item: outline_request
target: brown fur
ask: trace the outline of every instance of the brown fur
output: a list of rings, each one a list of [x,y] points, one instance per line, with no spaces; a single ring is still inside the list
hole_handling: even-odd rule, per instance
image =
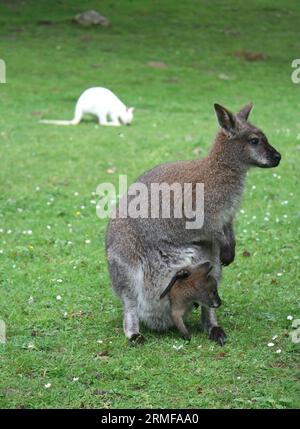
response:
[[[217,308],[222,304],[217,289],[217,281],[209,274],[212,268],[209,262],[195,267],[181,270],[175,275],[164,292],[161,294],[161,299],[168,295],[171,306],[171,312],[174,323],[184,339],[189,340],[191,337],[184,323],[183,319],[184,317],[195,303],[207,306],[208,307]]]

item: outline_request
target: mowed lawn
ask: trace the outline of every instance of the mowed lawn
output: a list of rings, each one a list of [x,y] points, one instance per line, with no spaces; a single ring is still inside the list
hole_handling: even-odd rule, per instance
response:
[[[300,5],[296,0],[214,1],[133,0],[111,1],[17,1],[0,3],[0,57],[6,61],[6,84],[0,84],[0,317],[7,326],[7,343],[0,345],[0,407],[17,408],[138,408],[142,407],[177,408],[299,408],[299,346],[291,340],[292,319],[299,319],[299,245],[300,86],[291,82],[291,62],[300,55],[299,25]],[[244,199],[236,220],[237,254],[235,262],[224,270],[220,294],[224,302],[218,313],[220,323],[228,335],[226,347],[221,348],[200,331],[197,310],[187,320],[193,336],[189,344],[181,340],[177,332],[155,333],[141,327],[147,341],[144,347],[130,348],[123,334],[121,302],[112,294],[105,257],[104,243],[107,221],[96,217],[97,185],[104,182],[118,183],[118,174],[126,174],[130,183],[144,171],[160,163],[205,156],[218,128],[212,104],[218,102],[235,111],[250,100],[255,103],[251,121],[263,129],[270,141],[282,154],[282,162],[277,169],[254,169],[249,172]],[[83,90],[94,85],[111,88],[126,104],[137,107],[132,127],[99,127],[94,119],[87,117],[77,128],[38,124],[39,117],[71,120],[76,100]],[[93,7],[111,20],[111,28],[81,28],[69,21],[75,14]]]

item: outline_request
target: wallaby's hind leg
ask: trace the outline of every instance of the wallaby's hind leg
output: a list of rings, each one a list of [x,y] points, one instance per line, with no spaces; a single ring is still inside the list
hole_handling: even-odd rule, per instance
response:
[[[225,342],[226,335],[222,328],[218,326],[218,324],[214,309],[202,306],[201,309],[201,320],[203,329],[208,333],[210,339],[217,342],[219,345],[224,346]]]
[[[182,311],[176,309],[172,309],[172,316],[174,323],[179,331],[183,339],[190,341],[191,337],[191,336],[186,327],[183,320],[183,315],[184,315]]]
[[[123,297],[124,309],[123,329],[124,329],[125,336],[129,339],[130,345],[142,345],[145,341],[144,337],[140,334],[139,329],[139,320],[137,312],[137,304],[136,300],[127,297]]]
[[[75,110],[74,117],[71,121],[71,124],[74,125],[78,125],[80,122],[83,116],[83,112],[81,108],[76,105]]]
[[[121,262],[121,260],[117,260],[109,257],[109,269],[112,282],[112,286],[117,295],[122,299],[124,307],[123,327],[125,335],[128,339],[131,345],[143,344],[144,338],[139,331],[139,319],[137,311],[138,304],[133,283],[139,281],[139,277],[138,272],[134,272],[134,270],[130,270],[126,264]]]

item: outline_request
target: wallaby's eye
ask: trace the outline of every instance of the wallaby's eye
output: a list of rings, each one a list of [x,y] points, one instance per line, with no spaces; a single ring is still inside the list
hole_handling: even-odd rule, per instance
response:
[[[251,138],[250,138],[248,142],[252,145],[257,145],[259,143],[259,139],[255,137]]]

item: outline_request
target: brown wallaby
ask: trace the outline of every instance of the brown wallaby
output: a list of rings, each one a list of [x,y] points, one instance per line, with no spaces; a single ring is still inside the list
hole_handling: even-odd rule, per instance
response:
[[[207,307],[218,308],[221,304],[221,300],[218,294],[217,283],[213,276],[209,274],[213,267],[211,266],[209,262],[196,266],[183,269],[177,272],[165,290],[160,297],[162,300],[167,294],[169,298],[171,306],[171,313],[173,320],[183,339],[190,341],[191,337],[184,323],[183,318],[193,306],[196,303]]]
[[[171,217],[145,217],[119,216],[123,201],[126,197],[130,203],[133,199],[132,193],[128,192],[121,200],[116,218],[110,220],[107,231],[106,246],[109,268],[113,289],[123,301],[124,309],[124,333],[130,340],[143,342],[143,338],[139,332],[139,320],[144,321],[151,329],[166,329],[174,324],[168,300],[160,300],[160,295],[177,271],[187,266],[192,266],[208,261],[213,265],[212,274],[219,283],[221,274],[221,263],[227,265],[234,260],[235,242],[233,228],[233,220],[242,196],[247,171],[253,166],[265,168],[275,167],[279,164],[281,156],[269,143],[264,133],[247,120],[253,105],[248,103],[235,115],[221,105],[214,105],[220,127],[211,150],[205,158],[197,160],[181,161],[160,165],[145,173],[134,184],[145,184],[150,193],[153,184],[192,184],[194,190],[199,183],[204,183],[204,222],[201,228],[186,229],[186,217],[177,218],[172,212]],[[202,306],[202,323],[210,338],[222,345],[226,334],[218,326],[214,309]],[[161,199],[158,205],[162,206]]]

